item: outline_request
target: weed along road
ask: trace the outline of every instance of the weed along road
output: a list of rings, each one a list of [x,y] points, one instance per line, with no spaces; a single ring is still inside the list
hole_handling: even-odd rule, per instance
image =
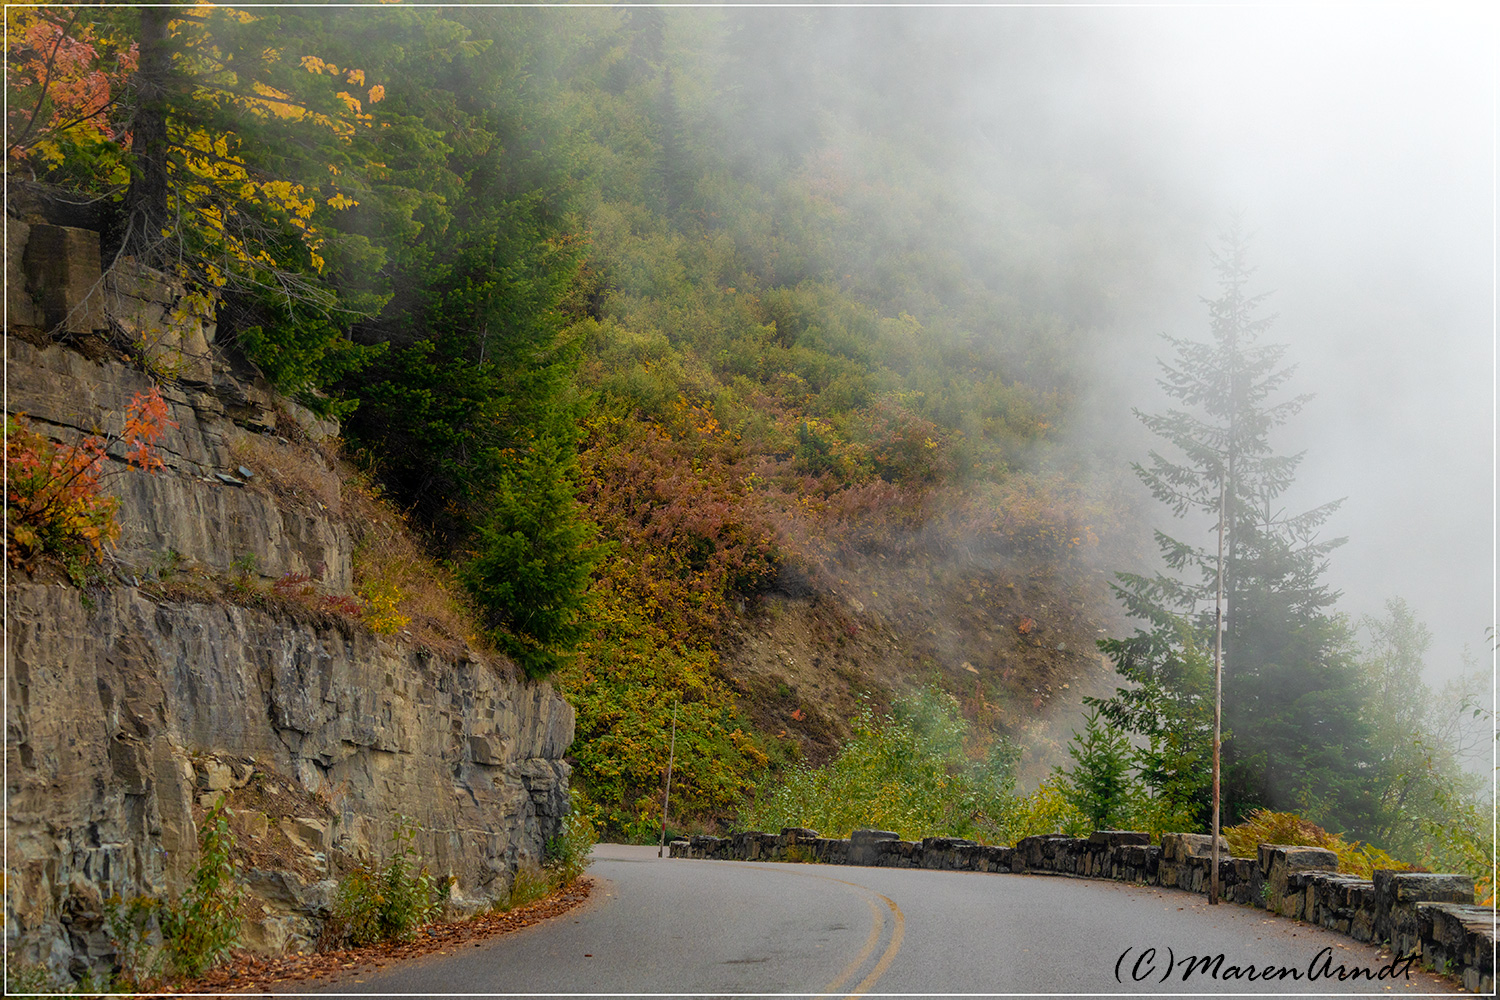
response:
[[[591,901],[557,919],[446,954],[429,956],[331,987],[329,991],[413,994],[669,993],[702,996],[760,993],[837,997],[889,993],[1196,994],[1460,993],[1455,984],[1392,959],[1390,955],[1331,932],[1230,903],[1210,908],[1202,897],[1183,892],[1071,878],[834,866],[658,859],[654,848],[599,845],[589,874],[597,880]]]

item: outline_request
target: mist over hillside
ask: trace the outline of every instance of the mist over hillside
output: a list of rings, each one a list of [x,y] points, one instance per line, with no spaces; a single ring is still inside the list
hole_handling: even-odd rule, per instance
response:
[[[907,245],[960,259],[968,279],[994,293],[1054,313],[1080,329],[1070,349],[1090,378],[1073,444],[1095,453],[1098,467],[1138,459],[1148,445],[1128,416],[1131,407],[1154,408],[1158,335],[1201,336],[1207,320],[1199,298],[1213,290],[1206,248],[1236,214],[1252,234],[1257,283],[1279,318],[1269,337],[1289,344],[1298,390],[1316,397],[1283,438],[1288,451],[1307,451],[1293,498],[1308,506],[1338,497],[1350,498],[1327,531],[1350,538],[1330,569],[1350,615],[1374,614],[1392,594],[1410,599],[1437,634],[1430,666],[1441,677],[1459,670],[1462,646],[1487,659],[1484,631],[1493,618],[1493,243],[1494,19],[1465,5],[1420,11],[1308,12],[1253,8],[768,11],[746,17],[764,32],[765,44],[738,58],[757,67],[756,113],[725,119],[729,139],[784,166],[798,143],[833,150],[856,170],[899,175],[901,192],[924,206],[869,237],[882,246]]]

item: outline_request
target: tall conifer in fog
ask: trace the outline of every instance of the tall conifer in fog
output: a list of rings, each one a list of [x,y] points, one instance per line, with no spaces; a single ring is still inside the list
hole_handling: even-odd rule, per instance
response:
[[[1152,575],[1120,574],[1117,592],[1130,614],[1150,625],[1134,637],[1101,644],[1127,678],[1146,688],[1155,685],[1176,696],[1183,683],[1180,620],[1197,624],[1203,647],[1211,649],[1218,558],[1216,545],[1221,485],[1224,491],[1224,636],[1225,816],[1228,823],[1255,806],[1299,810],[1337,828],[1364,830],[1373,806],[1368,730],[1360,715],[1360,694],[1347,624],[1332,609],[1339,595],[1322,581],[1330,551],[1345,539],[1320,539],[1319,532],[1341,500],[1289,515],[1280,499],[1292,485],[1303,454],[1277,454],[1271,443],[1271,432],[1299,413],[1310,397],[1284,395],[1293,369],[1283,363],[1286,347],[1260,341],[1274,318],[1262,312],[1266,293],[1252,294],[1246,239],[1235,225],[1212,258],[1219,281],[1219,295],[1207,302],[1211,336],[1204,342],[1167,337],[1173,357],[1161,363],[1160,385],[1175,404],[1161,413],[1134,412],[1165,445],[1132,467],[1154,497],[1183,522],[1183,532],[1155,534],[1168,572]],[[1139,711],[1139,698],[1124,690],[1103,704],[1106,715],[1160,741],[1168,721]],[[1178,719],[1173,744],[1186,759],[1203,760],[1212,708],[1197,697],[1199,725],[1185,729]],[[1206,796],[1206,768],[1197,795]]]

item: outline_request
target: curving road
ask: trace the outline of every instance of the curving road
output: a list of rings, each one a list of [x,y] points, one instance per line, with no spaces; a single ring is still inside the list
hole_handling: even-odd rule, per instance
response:
[[[590,872],[597,882],[591,902],[562,918],[446,955],[434,955],[333,987],[330,991],[436,995],[665,993],[696,996],[767,994],[840,997],[858,994],[1109,994],[1460,993],[1450,981],[1397,964],[1392,980],[1390,956],[1334,933],[1231,904],[1210,908],[1203,898],[1181,892],[1069,878],[827,866],[657,859],[655,848],[600,845]],[[1373,982],[1350,974],[1356,969],[1377,973],[1384,967],[1388,977]]]

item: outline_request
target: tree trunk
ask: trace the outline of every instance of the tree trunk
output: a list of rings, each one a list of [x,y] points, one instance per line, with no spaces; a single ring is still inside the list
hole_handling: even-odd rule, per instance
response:
[[[168,29],[171,11],[163,7],[142,7],[138,68],[135,78],[137,109],[132,125],[132,148],[135,164],[126,198],[128,221],[125,251],[150,264],[160,258],[164,231],[169,230],[167,113],[171,64]]]

